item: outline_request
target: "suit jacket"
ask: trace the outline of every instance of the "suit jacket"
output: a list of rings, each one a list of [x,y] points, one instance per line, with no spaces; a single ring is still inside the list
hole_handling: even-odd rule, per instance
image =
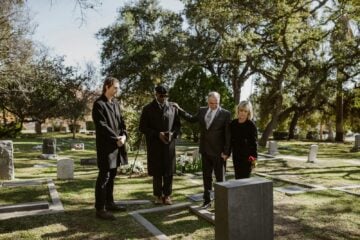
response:
[[[167,176],[172,175],[175,171],[176,162],[175,145],[175,141],[180,130],[180,121],[177,109],[167,102],[162,110],[156,100],[154,100],[143,108],[140,120],[139,130],[145,134],[147,149],[147,162],[148,174],[151,176]],[[159,137],[160,132],[166,132],[169,131],[173,133],[172,139],[169,144],[164,144]]]
[[[179,111],[180,116],[190,122],[198,122],[200,126],[200,141],[199,152],[203,154],[207,154],[211,156],[220,157],[222,152],[223,153],[230,156],[230,130],[229,125],[231,120],[231,116],[230,112],[225,109],[219,107],[219,109],[216,114],[208,130],[206,127],[205,116],[208,110],[208,107],[200,107],[198,111],[194,116],[184,111]]]
[[[121,114],[119,104],[116,100],[112,99],[113,103],[109,102],[105,95],[102,95],[94,102],[92,111],[92,115],[95,126],[96,132],[96,139],[97,161],[98,167],[102,169],[110,169],[118,167],[120,164],[127,164],[127,154],[126,150],[125,145],[119,148],[117,145],[118,136],[127,135],[125,123]]]

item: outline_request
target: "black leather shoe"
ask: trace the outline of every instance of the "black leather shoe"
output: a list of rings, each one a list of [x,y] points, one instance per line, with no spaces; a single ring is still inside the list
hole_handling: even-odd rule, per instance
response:
[[[211,202],[204,202],[202,206],[201,207],[201,208],[206,209],[211,207]]]
[[[103,210],[97,210],[96,213],[96,217],[102,219],[106,220],[110,220],[112,221],[116,219],[115,216],[111,213],[107,211]]]
[[[126,211],[126,207],[124,206],[113,204],[111,205],[104,206],[106,207],[104,208],[108,211]]]

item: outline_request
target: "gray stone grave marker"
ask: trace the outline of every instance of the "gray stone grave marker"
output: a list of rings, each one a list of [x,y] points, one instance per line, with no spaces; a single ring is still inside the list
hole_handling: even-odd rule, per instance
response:
[[[316,158],[318,150],[318,145],[313,144],[313,145],[310,146],[310,149],[307,162],[312,163],[316,162]]]
[[[266,179],[257,177],[247,179],[233,180],[225,182],[215,183],[215,240],[241,239],[262,240],[272,240],[274,237],[273,210],[273,193],[272,182]]]
[[[353,152],[357,152],[360,151],[360,134],[356,135],[355,134],[355,139],[354,146],[351,151]]]
[[[278,149],[277,142],[275,141],[269,141],[268,155],[269,154],[273,156],[277,154],[278,153]]]
[[[0,141],[0,179],[9,180],[13,180],[14,178],[14,171],[13,152],[13,142],[9,140],[5,140],[7,141]]]
[[[57,179],[73,179],[74,177],[74,160],[70,159],[61,159],[57,161]]]
[[[42,155],[39,157],[46,159],[55,159],[56,157],[56,139],[45,139],[47,138],[43,139],[42,151]]]

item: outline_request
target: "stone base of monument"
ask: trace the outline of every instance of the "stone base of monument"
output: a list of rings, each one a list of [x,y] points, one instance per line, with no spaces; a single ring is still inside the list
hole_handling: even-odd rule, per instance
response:
[[[52,160],[56,160],[57,159],[57,155],[55,154],[42,154],[38,157],[42,159]]]
[[[51,202],[38,202],[15,204],[6,206],[6,212],[0,212],[0,220],[8,219],[12,218],[28,216],[40,215],[58,213],[63,212],[64,210],[63,206],[58,193],[52,180],[53,179],[31,179],[33,180],[2,182],[0,185],[0,192],[2,187],[17,187],[38,185],[42,184],[46,184],[49,190],[49,194],[51,198]],[[8,210],[12,208],[12,211]]]

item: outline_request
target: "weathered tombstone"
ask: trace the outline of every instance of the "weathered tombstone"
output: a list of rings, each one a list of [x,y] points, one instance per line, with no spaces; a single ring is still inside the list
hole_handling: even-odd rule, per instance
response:
[[[45,154],[57,155],[56,154],[56,139],[43,139],[42,153]]]
[[[274,237],[273,212],[273,191],[272,182],[263,178],[246,178],[248,179],[233,180],[225,182],[215,183],[215,239],[218,240],[242,239],[261,240],[272,240]]]
[[[85,149],[84,144],[85,143],[71,143],[71,150],[84,150]]]
[[[313,144],[313,145],[310,146],[310,149],[307,162],[314,163],[316,160],[316,158],[318,150],[318,145]]]
[[[13,180],[14,178],[14,171],[13,152],[13,142],[9,140],[5,141],[0,141],[0,179],[9,180]]]
[[[70,159],[61,159],[57,161],[57,179],[73,179],[74,177],[74,160]]]
[[[356,152],[360,151],[360,134],[356,135],[355,134],[355,138],[354,147],[352,148],[352,152]]]
[[[269,146],[268,153],[271,155],[276,155],[278,153],[278,149],[277,142],[275,141],[269,141]]]

